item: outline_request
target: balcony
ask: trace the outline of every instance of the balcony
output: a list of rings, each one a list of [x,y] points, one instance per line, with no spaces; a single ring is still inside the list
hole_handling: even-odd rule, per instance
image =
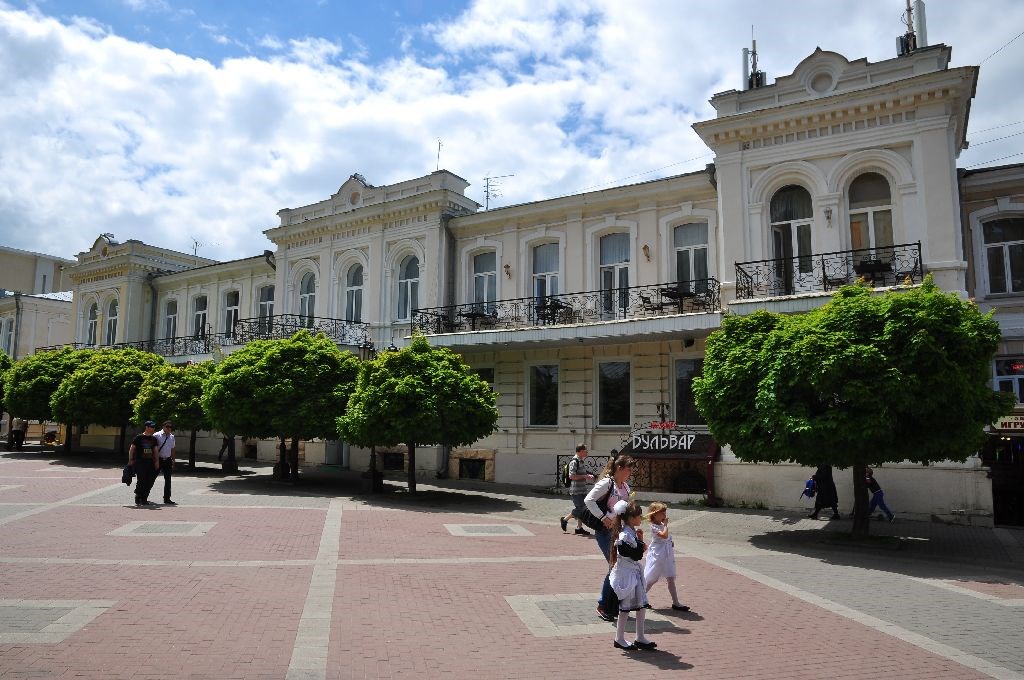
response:
[[[255,340],[281,339],[290,337],[303,328],[313,334],[322,333],[339,345],[359,346],[369,340],[369,324],[339,319],[314,317],[290,314],[282,314],[266,317],[240,319],[235,323],[233,336],[225,338],[221,344],[243,344]]]
[[[795,295],[803,293],[828,292],[859,280],[876,287],[894,286],[906,283],[917,284],[924,278],[920,242],[869,249],[851,250],[776,259],[736,263],[736,296],[737,300]]]
[[[715,278],[650,285],[494,301],[413,310],[412,328],[426,334],[437,335],[453,333],[530,328],[542,328],[669,316],[683,314],[720,311],[720,285]]]

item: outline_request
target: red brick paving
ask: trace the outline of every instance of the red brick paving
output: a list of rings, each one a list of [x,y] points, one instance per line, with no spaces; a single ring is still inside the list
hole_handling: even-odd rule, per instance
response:
[[[953,582],[954,585],[981,593],[1004,599],[1024,599],[1024,586],[1018,583],[1004,582],[994,582],[962,581],[957,581]]]

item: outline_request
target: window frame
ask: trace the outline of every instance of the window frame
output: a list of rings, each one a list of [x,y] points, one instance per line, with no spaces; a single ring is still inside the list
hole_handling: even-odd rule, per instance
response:
[[[107,347],[115,344],[116,340],[119,309],[119,301],[113,298],[108,304],[104,327],[105,328],[104,343]]]
[[[257,287],[256,304],[256,312],[258,327],[261,331],[268,332],[272,325],[274,313],[275,299],[276,293],[274,284],[266,284]],[[270,291],[269,299],[264,299],[264,291]]]
[[[895,207],[892,200],[892,184],[886,176],[879,172],[871,170],[866,170],[854,176],[847,187],[846,195],[847,221],[847,229],[850,240],[851,249],[866,249],[872,254],[861,259],[871,259],[876,255],[875,251],[880,249],[891,248],[895,242],[895,225],[894,221]],[[850,199],[851,190],[855,181],[870,174],[876,175],[886,182],[889,193],[889,204],[881,204],[865,207],[853,208]],[[853,221],[855,217],[864,215],[867,219],[867,230],[868,244],[862,248],[856,248],[853,233]],[[878,245],[876,237],[875,224],[876,215],[887,211],[889,215],[889,244]]]
[[[401,322],[410,322],[413,311],[419,307],[419,286],[422,269],[420,258],[417,254],[409,253],[400,258],[397,269],[397,295],[395,320]],[[404,278],[407,264],[410,260],[416,260],[416,276],[412,278]],[[408,309],[403,309],[403,292],[404,294],[404,302]]]
[[[1024,248],[1024,239],[1011,241],[999,241],[989,244],[985,238],[985,228],[992,223],[1007,220],[1019,220],[1024,222],[1024,215],[1000,213],[995,214],[980,222],[980,230],[981,250],[980,259],[984,267],[984,275],[983,282],[988,296],[1010,297],[1024,294],[1024,285],[1019,289],[1015,290],[1013,286],[1013,276],[1010,251],[1011,247],[1019,247]],[[992,291],[992,279],[993,273],[989,253],[998,249],[1001,255],[1002,279],[1004,286],[1004,291]]]
[[[178,303],[176,299],[170,299],[165,301],[164,329],[164,337],[168,339],[176,337],[177,333]],[[174,305],[174,311],[172,315],[170,312],[170,306]]]
[[[526,426],[530,428],[555,429],[559,426],[561,412],[560,363],[556,360],[553,364],[542,361],[534,362],[526,365],[526,384],[525,415]],[[554,367],[554,383],[556,395],[555,416],[555,423],[534,423],[534,397],[533,382],[534,370],[540,367]]]
[[[594,402],[597,410],[594,416],[595,427],[606,429],[632,428],[633,404],[632,362],[627,358],[606,358],[595,360],[593,384],[597,387]],[[602,378],[601,367],[607,364],[622,364],[626,366],[627,372],[626,378],[628,383],[626,402],[626,421],[621,423],[610,423],[604,421],[604,407],[605,389],[602,385]],[[619,393],[613,387],[612,393]]]
[[[13,337],[14,329],[14,317],[9,317],[11,316],[0,319],[0,351],[3,351],[9,358],[13,358],[13,347],[14,341]]]
[[[690,379],[690,392],[692,396],[692,380],[703,375],[704,356],[673,356],[671,360],[671,378],[672,382],[671,403],[671,411],[672,419],[679,425],[687,427],[707,427],[707,422],[696,408],[695,402],[691,404],[699,422],[686,422],[685,414],[681,411],[678,366],[680,362],[691,362],[697,371]]]
[[[365,268],[361,262],[354,262],[346,270],[344,276],[345,295],[344,298],[344,313],[343,318],[347,321],[361,323],[363,318],[363,292],[365,284]],[[352,273],[357,267],[360,269],[359,275],[361,280],[358,286],[351,283]]]
[[[193,320],[191,337],[196,340],[208,338],[209,299],[207,294],[201,294],[194,297],[192,303]],[[203,300],[203,307],[199,310],[199,301]]]
[[[497,281],[498,257],[497,250],[492,248],[475,252],[470,255],[471,278],[468,299],[475,309],[484,311],[491,314],[496,310],[497,294]],[[478,271],[476,267],[478,256],[492,254],[494,258],[494,267],[489,270]],[[479,299],[479,289],[478,284],[483,281],[483,300]]]
[[[672,266],[674,270],[674,281],[684,289],[689,292],[691,281],[694,285],[694,292],[703,293],[707,291],[710,274],[710,242],[710,226],[707,220],[692,220],[676,224],[671,227],[670,239],[673,255]],[[703,244],[696,245],[680,246],[675,246],[677,230],[689,227],[699,227],[704,226],[705,233]],[[679,270],[680,256],[686,256],[691,275],[688,279],[683,279]],[[703,265],[706,276],[700,278],[696,278],[696,269],[697,253],[703,250]]]
[[[298,313],[300,325],[307,327],[312,327],[315,316],[317,277],[313,271],[307,271],[300,276],[298,292]],[[307,288],[307,280],[310,284]]]
[[[240,303],[241,299],[240,290],[228,290],[224,294],[224,331],[223,336],[227,339],[233,339],[235,336],[235,325],[239,319]],[[231,296],[235,296],[235,305],[230,305]]]
[[[1017,405],[1024,404],[1024,355],[995,356],[992,363],[992,389],[996,392],[1001,392],[1012,391],[1015,396]],[[1022,372],[1018,374],[999,375],[1000,362],[1012,362],[1016,361],[1020,363]],[[1009,385],[1013,389],[1007,390],[1002,388],[1003,385]]]
[[[85,344],[90,347],[97,347],[98,323],[98,302],[93,302],[88,309],[86,319],[86,323]]]

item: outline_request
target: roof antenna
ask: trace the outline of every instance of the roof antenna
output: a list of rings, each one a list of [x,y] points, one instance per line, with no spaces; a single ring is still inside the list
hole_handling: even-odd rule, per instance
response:
[[[916,50],[927,46],[927,42],[925,18],[925,3],[921,0],[917,0],[912,4],[911,0],[906,0],[906,9],[900,19],[906,28],[906,33],[898,37],[897,54],[901,57],[911,53]]]
[[[489,209],[489,203],[492,198],[497,198],[501,196],[500,187],[500,182],[496,181],[501,179],[514,176],[514,174],[508,174],[506,175],[484,177],[484,184],[485,211]]]
[[[434,171],[439,171],[439,161],[441,150],[443,143],[441,138],[437,138],[437,163]]]
[[[752,44],[751,48],[743,48],[743,90],[753,89],[764,86],[766,82],[765,72],[758,70],[757,58],[756,41],[754,38],[754,28],[752,24],[751,31],[751,40]]]

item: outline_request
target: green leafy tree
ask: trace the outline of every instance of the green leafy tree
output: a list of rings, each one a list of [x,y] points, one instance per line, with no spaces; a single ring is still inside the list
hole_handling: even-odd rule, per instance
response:
[[[212,425],[202,408],[201,401],[204,384],[214,370],[213,362],[206,362],[176,366],[167,364],[158,365],[144,379],[137,396],[132,403],[135,421],[140,423],[150,418],[160,423],[170,419],[178,430],[190,430],[189,447],[189,467],[195,469],[196,434],[198,430],[211,430]]]
[[[137,396],[145,377],[155,368],[165,363],[163,357],[131,348],[97,350],[83,363],[62,381],[51,397],[50,404],[54,416],[64,422],[82,425],[92,424],[120,428],[119,449],[124,451],[126,429],[134,414],[132,402]]]
[[[863,286],[844,286],[826,306],[806,314],[789,316],[760,311],[749,316],[729,316],[708,340],[702,377],[694,381],[695,400],[717,441],[730,444],[739,459],[752,462],[794,461],[807,466],[830,464],[841,469],[852,468],[855,500],[854,534],[868,533],[867,490],[864,481],[865,467],[904,460],[925,464],[949,459],[961,461],[978,450],[984,439],[983,427],[1012,409],[1012,397],[993,391],[987,383],[1000,337],[999,325],[972,302],[938,289],[929,276],[919,288],[876,295]]]
[[[93,350],[83,349],[62,348],[55,350],[40,352],[24,357],[13,364],[4,376],[4,404],[9,413],[29,420],[48,421],[57,420],[50,406],[50,400],[63,380],[71,374],[93,354]],[[65,451],[71,451],[71,423],[66,422]]]
[[[457,446],[470,444],[494,431],[498,416],[494,393],[488,384],[472,371],[459,355],[446,348],[432,348],[424,337],[416,336],[408,347],[396,352],[384,352],[372,361],[363,363],[346,414],[337,419],[343,440],[364,447],[406,445],[408,452],[408,487],[413,493],[416,488],[416,467],[415,454],[417,445],[436,445]]]
[[[342,351],[326,336],[301,330],[289,339],[255,341],[232,353],[219,363],[206,383],[202,399],[202,406],[214,427],[225,433],[262,438],[277,437],[281,439],[281,459],[275,469],[275,475],[282,478],[289,474],[294,481],[297,477],[299,439],[338,439],[335,417],[344,411],[359,368],[359,360],[354,354]],[[290,456],[286,459],[284,441],[291,438]]]

